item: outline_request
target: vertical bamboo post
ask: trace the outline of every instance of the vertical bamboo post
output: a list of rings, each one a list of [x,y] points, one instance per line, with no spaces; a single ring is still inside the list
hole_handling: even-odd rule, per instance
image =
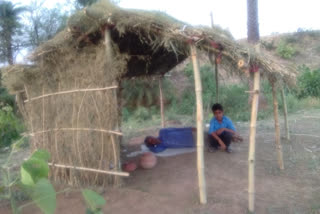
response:
[[[215,74],[216,90],[216,103],[219,103],[219,81],[218,70],[217,55],[215,58]]]
[[[215,56],[214,64],[212,58],[212,53],[209,54],[209,59],[212,66],[212,67],[214,66],[215,71],[215,75],[216,91],[216,98],[215,102],[218,103],[219,103],[219,78],[218,73],[219,75],[218,69],[217,54]],[[210,12],[211,22],[211,28],[214,28],[213,19],[213,14],[214,13]]]
[[[282,149],[280,135],[279,117],[278,112],[278,103],[276,93],[276,87],[274,82],[270,80],[272,88],[273,104],[274,119],[275,127],[275,131],[276,139],[275,139],[278,156],[278,161],[279,167],[282,171],[284,168],[283,157],[282,153]]]
[[[202,91],[201,78],[200,74],[198,61],[197,58],[197,52],[196,47],[192,44],[190,44],[190,54],[192,59],[193,65],[194,74],[195,86],[196,99],[197,107],[197,160],[198,180],[199,184],[200,202],[202,204],[207,204],[206,185],[204,167],[204,147],[203,126],[203,112]]]
[[[288,117],[287,106],[286,99],[284,91],[284,88],[281,88],[281,96],[283,104],[283,112],[284,116],[285,128],[285,135],[287,140],[289,141],[290,139],[289,128]]]
[[[164,108],[163,96],[162,87],[162,82],[163,78],[161,76],[159,79],[159,89],[160,103],[161,119],[161,125],[163,129],[165,127],[165,123]]]
[[[213,57],[212,55],[214,54],[210,53],[209,54],[209,60],[212,67],[213,68],[214,66],[215,73],[214,71],[215,75],[216,91],[216,98],[215,102],[218,103],[219,101],[219,82],[218,69],[217,56],[215,56],[215,58],[214,63],[212,57]]]
[[[255,148],[256,124],[258,112],[259,97],[260,83],[260,72],[258,71],[253,74],[254,81],[253,79],[253,88],[254,92],[252,101],[251,106],[251,113],[250,132],[249,145],[248,166],[248,205],[249,211],[250,213],[254,213],[255,193]]]
[[[213,16],[213,12],[211,10],[210,14],[211,22],[211,27],[213,28],[214,27]]]
[[[42,128],[44,132],[45,129],[45,108],[44,97],[42,100]],[[49,149],[45,147],[45,135],[43,132],[42,139],[42,148],[44,148]],[[42,87],[42,95],[44,95],[44,87]],[[38,147],[37,149],[39,149]]]

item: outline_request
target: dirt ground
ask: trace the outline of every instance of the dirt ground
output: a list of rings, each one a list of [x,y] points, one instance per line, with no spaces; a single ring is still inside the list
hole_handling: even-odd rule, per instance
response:
[[[204,205],[199,205],[196,166],[196,153],[191,153],[173,157],[159,158],[157,166],[151,170],[145,170],[139,169],[132,173],[130,177],[125,179],[123,187],[106,189],[104,195],[107,202],[103,213],[127,214],[131,213],[148,214],[191,214],[195,213],[204,214],[214,213],[219,214],[247,214],[247,200],[248,196],[247,189],[248,166],[247,162],[248,154],[248,131],[249,123],[235,123],[237,128],[244,138],[244,142],[232,145],[234,153],[230,154],[220,151],[213,153],[205,152],[205,160],[208,204]],[[277,158],[274,140],[274,126],[271,120],[259,121],[257,133],[256,160],[256,213],[261,214],[320,214],[320,110],[311,112],[301,112],[290,117],[291,141],[287,142],[282,139],[285,170],[279,170],[277,163]],[[79,192],[58,195],[56,214],[71,213],[85,213],[84,202]],[[41,213],[34,207],[29,207],[22,213]],[[0,214],[10,213],[7,206],[1,206]],[[144,136],[134,138],[130,143],[135,144],[142,141]]]

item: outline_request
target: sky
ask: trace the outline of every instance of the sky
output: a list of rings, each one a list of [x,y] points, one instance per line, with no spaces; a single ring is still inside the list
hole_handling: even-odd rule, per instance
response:
[[[210,25],[210,12],[213,13],[214,24],[219,25],[223,28],[229,30],[236,39],[246,38],[247,30],[246,0],[159,0],[121,0],[119,6],[126,8],[130,8],[150,10],[156,10],[165,12],[174,17],[182,21],[195,25]],[[260,34],[263,36],[269,35],[277,33],[294,32],[299,28],[310,30],[320,30],[320,14],[319,10],[320,6],[320,0],[259,0],[258,4],[259,14]],[[57,3],[63,4],[66,0],[46,0],[45,5],[49,7],[53,7]],[[16,3],[19,2],[26,6],[31,0],[11,0]]]

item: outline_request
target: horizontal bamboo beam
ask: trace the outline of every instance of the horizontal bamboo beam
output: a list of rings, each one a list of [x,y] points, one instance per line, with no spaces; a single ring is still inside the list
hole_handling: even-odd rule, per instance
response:
[[[81,92],[85,92],[100,91],[114,89],[118,88],[118,86],[112,86],[108,87],[102,88],[84,89],[78,89],[66,91],[64,91],[53,93],[47,94],[32,98],[28,100],[23,101],[26,103],[29,102],[43,98],[51,96],[53,96],[65,94]]]
[[[28,134],[31,136],[32,136],[45,133],[48,132],[65,131],[90,131],[101,132],[111,134],[115,134],[121,136],[123,135],[123,133],[116,131],[100,129],[81,128],[57,128],[53,129],[50,129],[36,132],[30,133]]]
[[[130,174],[126,172],[121,172],[113,171],[103,170],[88,168],[84,167],[70,166],[61,164],[49,163],[48,164],[48,165],[54,167],[63,168],[74,169],[83,171],[94,172],[98,173],[114,175],[128,177]]]

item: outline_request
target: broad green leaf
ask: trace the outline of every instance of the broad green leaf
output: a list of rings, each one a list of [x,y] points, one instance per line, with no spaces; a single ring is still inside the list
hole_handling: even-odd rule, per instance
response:
[[[44,150],[38,150],[34,152],[30,158],[35,158],[40,159],[46,162],[49,161],[50,157],[50,153],[48,151]]]
[[[83,189],[82,192],[84,198],[86,202],[87,203],[91,210],[95,210],[104,206],[106,202],[104,198],[97,193],[91,190],[85,189]]]
[[[25,185],[34,185],[39,180],[42,178],[48,178],[49,169],[48,164],[44,161],[40,159],[34,158],[30,158],[30,159],[24,162],[21,167],[21,182]]]
[[[36,183],[31,194],[31,197],[32,199],[39,208],[46,214],[52,214],[55,212],[56,204],[56,193],[51,183],[46,179],[42,178]]]
[[[30,173],[26,170],[25,169],[22,164],[20,171],[21,175],[21,183],[24,185],[29,186],[33,186],[34,184],[33,178],[32,177]]]

